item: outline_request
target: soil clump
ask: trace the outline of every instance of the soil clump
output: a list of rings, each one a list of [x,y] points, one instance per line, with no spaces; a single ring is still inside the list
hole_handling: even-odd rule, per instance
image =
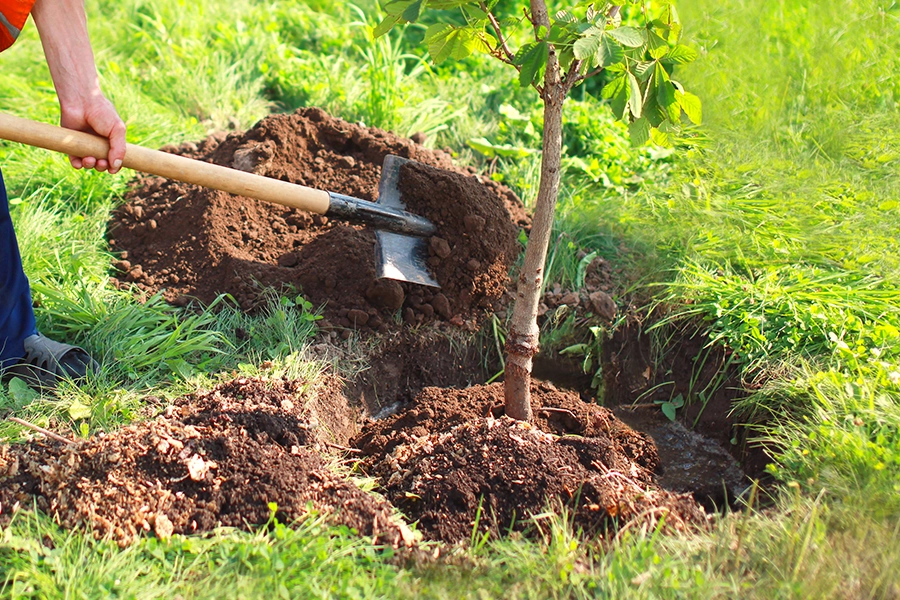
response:
[[[346,525],[387,545],[404,546],[413,543],[413,533],[395,518],[393,508],[327,468],[303,406],[312,392],[305,381],[238,379],[221,385],[210,392],[185,396],[155,419],[77,443],[43,442],[0,446],[0,524],[6,524],[17,509],[35,506],[67,528],[88,528],[97,537],[110,536],[124,546],[151,531],[159,538],[207,531],[220,525],[240,528],[267,523],[272,515],[270,502],[277,506],[276,518],[287,524],[310,514],[310,509],[334,524]]]
[[[296,290],[316,306],[325,305],[325,327],[386,331],[399,319],[412,325],[444,320],[473,327],[480,315],[503,302],[508,285],[508,271],[518,252],[518,230],[529,225],[521,201],[506,187],[453,165],[449,153],[430,150],[408,139],[334,118],[318,108],[303,108],[291,114],[268,116],[248,131],[165,148],[163,150],[269,177],[375,202],[384,157],[390,153],[418,162],[404,166],[400,182],[402,197],[411,211],[434,220],[439,232],[429,240],[431,268],[443,289],[438,290],[375,278],[374,231],[289,208],[151,176],[138,177],[108,225],[110,246],[118,253],[116,281],[152,293],[160,292],[175,305],[197,300],[208,305],[220,294],[230,293],[242,308],[250,311],[262,303],[268,290]]]
[[[577,525],[592,534],[620,526],[653,528],[665,514],[667,526],[677,529],[699,526],[706,522],[706,514],[689,494],[676,494],[658,487],[653,478],[658,459],[652,440],[630,429],[607,409],[582,402],[576,393],[560,391],[547,384],[536,384],[532,392],[539,418],[532,424],[520,423],[502,415],[503,391],[502,383],[459,390],[426,388],[404,412],[366,425],[355,444],[369,456],[362,464],[366,473],[378,477],[388,499],[415,522],[426,538],[451,543],[470,540],[473,530],[497,536],[532,526],[530,519],[550,506],[567,506]]]

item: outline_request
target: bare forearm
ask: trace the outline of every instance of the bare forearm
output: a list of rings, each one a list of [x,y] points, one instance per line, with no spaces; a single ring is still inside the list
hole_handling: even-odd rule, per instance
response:
[[[110,148],[107,157],[84,157],[70,156],[71,164],[77,168],[85,167],[114,173],[121,167],[125,152],[125,126],[112,104],[102,93],[89,37],[83,0],[36,0],[32,12],[60,103],[61,114],[60,123],[65,127],[106,137],[109,141]]]
[[[63,109],[70,103],[88,103],[101,93],[94,58],[89,39],[83,0],[36,0],[31,14],[38,29],[52,78]]]

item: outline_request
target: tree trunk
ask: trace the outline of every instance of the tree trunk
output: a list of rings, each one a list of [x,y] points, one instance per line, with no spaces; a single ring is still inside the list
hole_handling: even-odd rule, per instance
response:
[[[562,111],[566,90],[561,80],[558,59],[551,44],[542,96],[544,103],[543,148],[539,189],[531,231],[526,249],[523,267],[519,275],[511,325],[506,346],[507,353],[504,394],[506,415],[516,419],[528,421],[532,417],[530,383],[533,358],[539,349],[539,328],[537,322],[537,313],[544,276],[544,269],[559,190],[562,137]],[[532,2],[533,14],[535,5],[544,2]]]

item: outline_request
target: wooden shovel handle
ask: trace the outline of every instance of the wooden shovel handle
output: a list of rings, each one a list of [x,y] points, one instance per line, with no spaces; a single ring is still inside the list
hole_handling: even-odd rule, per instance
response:
[[[123,165],[132,169],[184,182],[320,214],[327,213],[330,203],[330,196],[328,192],[220,166],[127,143]],[[106,157],[110,148],[106,138],[0,113],[0,138],[79,157]]]

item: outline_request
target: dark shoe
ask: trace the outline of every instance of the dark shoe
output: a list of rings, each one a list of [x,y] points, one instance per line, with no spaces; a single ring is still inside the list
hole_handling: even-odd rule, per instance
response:
[[[40,389],[54,389],[61,379],[71,379],[77,382],[84,380],[90,371],[99,371],[99,365],[82,348],[57,342],[45,337],[40,334],[36,334],[24,339],[25,356],[16,364],[5,371],[4,376],[20,377],[33,387]]]

